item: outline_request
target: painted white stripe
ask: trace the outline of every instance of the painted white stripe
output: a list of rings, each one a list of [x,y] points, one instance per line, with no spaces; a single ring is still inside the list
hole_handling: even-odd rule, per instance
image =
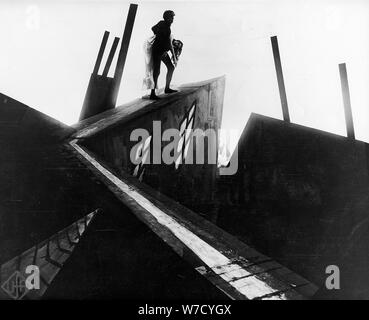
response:
[[[225,256],[220,252],[179,223],[156,206],[150,201],[105,168],[85,151],[74,140],[69,143],[88,161],[98,170],[122,191],[127,194],[133,199],[142,207],[148,211],[162,225],[167,228],[184,244],[200,258],[213,272],[217,274],[247,298],[251,299],[274,293],[280,290],[272,287],[246,270],[236,263],[232,263],[230,259]],[[285,294],[274,296],[275,299],[286,300]],[[243,278],[236,281],[231,280],[235,278]]]

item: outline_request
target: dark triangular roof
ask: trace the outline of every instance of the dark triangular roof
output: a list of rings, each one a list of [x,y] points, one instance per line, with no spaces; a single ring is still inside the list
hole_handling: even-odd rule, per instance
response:
[[[10,97],[0,93],[0,126],[2,134],[8,136],[12,136],[16,135],[18,137],[25,138],[28,140],[40,141],[40,142],[60,140],[70,135],[74,130],[74,129],[18,101]]]

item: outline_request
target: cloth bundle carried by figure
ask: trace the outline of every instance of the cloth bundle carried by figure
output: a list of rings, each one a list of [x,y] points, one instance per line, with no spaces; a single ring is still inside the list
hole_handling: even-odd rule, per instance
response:
[[[183,43],[179,40],[174,39],[172,40],[172,44],[174,51],[175,57],[176,55],[176,59],[178,62],[178,59],[181,54],[183,46]],[[172,57],[172,61],[174,64],[174,57]]]
[[[153,35],[144,42],[144,46],[143,47],[144,51],[145,65],[145,76],[143,82],[143,89],[154,89],[155,85],[154,86],[153,73],[153,67],[152,50],[152,46],[156,37],[157,36]]]
[[[152,47],[156,37],[156,35],[154,35],[149,38],[145,40],[143,48],[144,49],[145,67],[145,76],[143,80],[143,90],[152,89],[156,88],[155,87],[155,86],[153,78],[153,66],[152,51]],[[180,40],[172,39],[171,39],[175,56],[177,61],[182,52],[183,44]],[[174,58],[172,55],[172,62],[175,67],[176,65],[174,62]]]

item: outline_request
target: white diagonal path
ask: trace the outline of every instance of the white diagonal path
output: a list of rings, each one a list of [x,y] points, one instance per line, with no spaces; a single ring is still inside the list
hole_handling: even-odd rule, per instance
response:
[[[238,264],[233,262],[223,254],[189,230],[159,208],[136,190],[131,187],[104,167],[77,144],[77,140],[73,140],[69,144],[102,174],[112,182],[118,188],[125,193],[151,214],[162,226],[168,229],[186,246],[197,256],[202,260],[204,264],[216,274],[227,282],[248,299],[258,298],[267,295],[271,295],[271,299],[286,300],[284,293],[273,295],[273,293],[277,293],[279,289],[275,288],[258,278]],[[234,281],[235,277],[240,280]]]

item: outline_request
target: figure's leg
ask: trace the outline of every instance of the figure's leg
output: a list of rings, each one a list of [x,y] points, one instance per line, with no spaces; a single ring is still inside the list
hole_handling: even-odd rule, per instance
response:
[[[162,58],[162,60],[166,66],[167,67],[166,84],[165,89],[165,93],[173,93],[178,91],[176,90],[170,89],[170,85],[174,71],[175,68],[174,67],[170,58],[168,54],[165,54]]]
[[[154,87],[151,91],[150,99],[159,99],[156,95],[155,90],[157,87],[158,80],[160,72],[161,57],[162,56],[154,52],[152,57],[153,59],[153,73]]]

